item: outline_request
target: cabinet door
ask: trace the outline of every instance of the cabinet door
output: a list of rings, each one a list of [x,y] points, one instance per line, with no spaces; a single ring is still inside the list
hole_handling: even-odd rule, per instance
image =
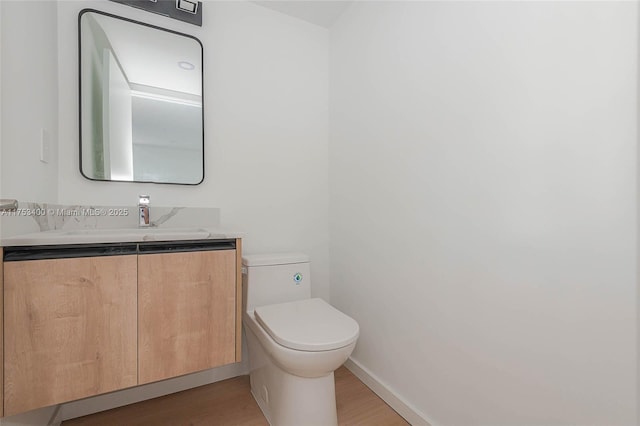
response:
[[[4,416],[3,415],[3,400],[3,371],[3,357],[4,353],[3,346],[3,329],[4,331],[3,323],[3,300],[4,288],[3,284],[4,280],[3,263],[3,249],[4,248],[0,247],[0,309],[2,309],[0,312],[0,417]]]
[[[10,261],[4,263],[5,307],[5,416],[37,408],[78,399],[137,385],[136,342],[136,255],[116,256],[19,261]]]
[[[219,250],[191,252],[144,254],[139,255],[139,310],[138,314],[139,340],[139,383],[143,384],[235,362],[236,338],[236,250]]]

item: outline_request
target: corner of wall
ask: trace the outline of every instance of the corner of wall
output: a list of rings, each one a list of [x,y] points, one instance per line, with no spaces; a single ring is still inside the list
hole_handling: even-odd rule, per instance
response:
[[[350,371],[377,395],[413,426],[439,426],[422,413],[415,407],[409,403],[373,373],[353,358],[349,358],[345,363],[345,367]]]

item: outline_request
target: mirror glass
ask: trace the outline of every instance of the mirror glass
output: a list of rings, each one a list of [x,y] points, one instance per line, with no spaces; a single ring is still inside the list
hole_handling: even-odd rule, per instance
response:
[[[201,183],[204,177],[203,98],[202,81],[202,44],[194,37],[92,10],[84,10],[79,14],[80,60],[80,168],[83,175],[92,180],[195,184]]]

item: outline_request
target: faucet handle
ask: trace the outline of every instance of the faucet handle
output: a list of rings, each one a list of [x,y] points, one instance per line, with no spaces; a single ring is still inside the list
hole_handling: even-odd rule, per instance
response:
[[[141,206],[148,206],[150,203],[150,196],[148,195],[139,195],[139,201],[138,205]]]

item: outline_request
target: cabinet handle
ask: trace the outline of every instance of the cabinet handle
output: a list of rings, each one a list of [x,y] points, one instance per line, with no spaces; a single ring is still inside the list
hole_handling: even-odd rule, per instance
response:
[[[56,245],[22,246],[4,247],[3,261],[20,261],[88,257],[125,255],[137,253],[137,244],[127,243],[105,243],[103,244],[63,245]]]
[[[226,240],[203,240],[183,241],[175,242],[177,241],[152,242],[140,243],[138,249],[139,254],[173,253],[180,252],[208,251],[221,250],[234,250],[236,247],[236,239],[228,239]]]

